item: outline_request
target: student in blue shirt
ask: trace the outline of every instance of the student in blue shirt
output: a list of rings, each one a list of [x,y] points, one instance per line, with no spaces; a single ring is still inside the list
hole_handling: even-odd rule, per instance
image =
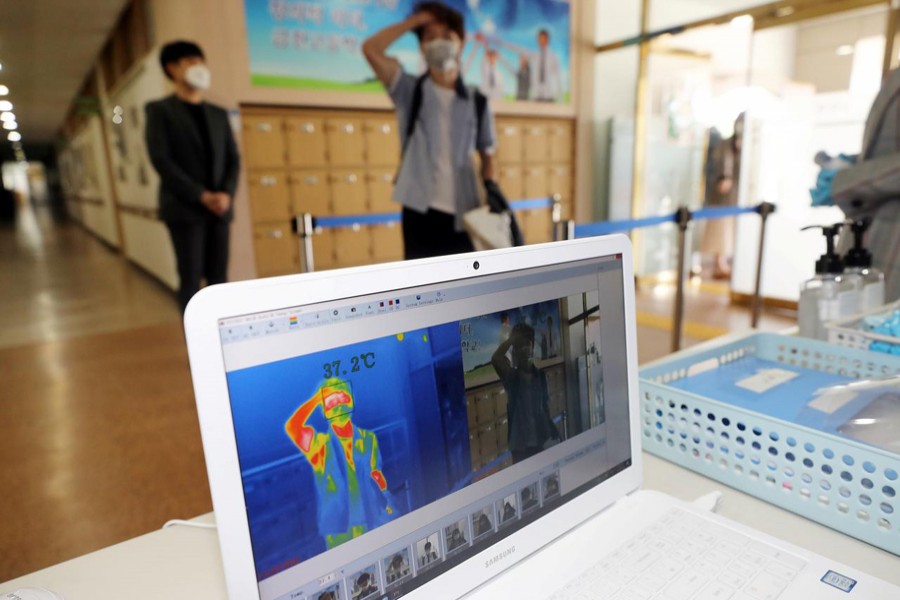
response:
[[[363,44],[363,53],[380,81],[385,85],[397,111],[401,142],[404,152],[392,199],[403,206],[402,216],[405,256],[410,259],[473,251],[473,245],[463,226],[463,215],[480,204],[479,177],[472,159],[476,149],[481,159],[480,178],[485,181],[494,181],[494,147],[496,138],[494,120],[487,100],[472,88],[465,86],[460,75],[460,60],[465,37],[464,17],[457,11],[439,2],[421,2],[415,6],[412,16],[375,34]],[[387,55],[388,47],[409,31],[416,33],[428,71],[422,77],[406,73],[397,59]]]

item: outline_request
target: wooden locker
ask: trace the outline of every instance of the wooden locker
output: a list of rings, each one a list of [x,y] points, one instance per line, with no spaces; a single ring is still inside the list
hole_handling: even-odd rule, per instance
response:
[[[331,204],[334,215],[358,215],[367,213],[366,188],[364,179],[357,170],[334,170],[329,177]]]
[[[389,224],[372,226],[370,231],[372,243],[372,255],[375,262],[385,262],[402,260],[404,256],[404,248],[402,236],[402,226],[398,223],[391,223]]]
[[[257,273],[261,277],[280,275],[299,272],[299,250],[298,241],[291,231],[290,225],[275,226],[254,226],[254,245]]]
[[[523,168],[520,166],[511,166],[505,165],[498,168],[498,183],[509,201],[521,200],[525,198],[525,190],[523,174]]]
[[[484,464],[481,457],[480,448],[480,442],[478,432],[472,429],[469,436],[470,444],[470,456],[472,464],[472,470],[475,471],[479,470]]]
[[[549,176],[548,168],[543,166],[529,166],[524,168],[525,174],[524,194],[529,199],[546,198],[550,197]]]
[[[363,122],[367,164],[371,166],[383,166],[396,168],[399,166],[401,149],[397,128],[396,120],[392,118],[371,118]]]
[[[526,212],[529,212],[524,234],[527,242],[531,244],[547,242],[552,241],[552,221],[551,214],[549,209],[537,209]]]
[[[365,140],[362,129],[362,120],[353,118],[328,118],[325,123],[329,161],[332,167],[360,166],[364,164],[364,154]]]
[[[479,442],[481,455],[487,464],[497,457],[498,443],[497,437],[493,421],[481,426],[479,430]]]
[[[548,162],[550,155],[550,142],[548,133],[549,127],[546,123],[540,122],[530,122],[524,125],[524,154],[525,162],[529,164]]]
[[[284,127],[287,135],[288,157],[289,164],[293,167],[308,168],[325,167],[327,163],[326,148],[326,139],[324,127],[324,119],[301,117],[286,118]]]
[[[470,432],[474,432],[476,428],[477,422],[476,418],[475,397],[468,393],[466,402],[467,410],[467,415],[468,427]]]
[[[508,450],[508,420],[506,416],[504,416],[497,419],[494,427],[498,444],[498,449],[501,454],[507,450]]]
[[[362,227],[344,228],[334,230],[335,258],[339,267],[366,265],[372,263],[371,238],[368,226],[360,226]]]
[[[502,120],[497,123],[498,144],[497,153],[497,160],[502,164],[518,164],[522,162],[523,158],[523,129],[521,123]]]
[[[327,216],[332,214],[328,174],[324,171],[307,171],[305,172],[295,172],[290,175],[289,179],[291,194],[291,210],[294,215],[309,213],[315,216]]]
[[[390,213],[399,212],[401,209],[400,205],[392,201],[392,197],[394,186],[395,171],[391,170],[379,170],[370,170],[366,175],[366,182],[368,194],[368,211],[374,213]]]
[[[285,174],[277,172],[256,172],[248,175],[249,192],[252,220],[257,223],[264,222],[285,222],[291,219],[291,210],[288,187]]]
[[[571,163],[573,158],[573,148],[572,127],[570,122],[561,122],[549,126],[550,142],[550,160],[557,163]]]
[[[321,230],[314,235],[313,242],[314,271],[321,271],[335,268],[337,264],[335,253],[335,230]]]
[[[286,161],[285,143],[282,117],[274,116],[245,116],[242,121],[244,156],[248,169],[284,167]]]

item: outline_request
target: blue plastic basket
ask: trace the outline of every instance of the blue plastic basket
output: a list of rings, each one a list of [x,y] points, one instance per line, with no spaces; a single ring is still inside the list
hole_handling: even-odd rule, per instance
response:
[[[900,556],[900,506],[899,455],[848,438],[798,424],[791,420],[821,386],[846,381],[900,374],[900,357],[835,346],[823,342],[773,334],[754,334],[704,350],[684,352],[645,367],[640,374],[641,431],[644,449],[663,458]],[[795,379],[763,394],[737,392],[733,384],[767,366],[783,368],[800,373]],[[733,393],[722,393],[728,381]]]

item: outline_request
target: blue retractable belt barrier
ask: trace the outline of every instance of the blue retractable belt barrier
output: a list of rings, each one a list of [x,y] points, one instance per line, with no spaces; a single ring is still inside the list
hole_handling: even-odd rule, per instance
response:
[[[510,208],[514,211],[519,211],[546,208],[551,208],[555,202],[550,198],[537,198],[535,199],[527,199],[514,201],[510,201]]]
[[[397,223],[401,222],[401,213],[395,213],[365,214],[345,216],[333,216],[313,217],[313,227],[327,229],[346,228],[356,226]],[[510,207],[514,212],[553,207],[554,201],[550,198],[537,198],[535,199],[527,199],[510,202]]]
[[[352,227],[356,225],[372,225],[381,224],[398,223],[402,220],[400,213],[384,213],[380,214],[376,214],[341,216],[313,217],[313,223],[314,227],[327,229]]]
[[[597,236],[643,228],[676,221],[676,213],[668,215],[629,220],[598,222],[574,226],[575,238],[580,238]]]
[[[717,207],[700,209],[692,212],[693,220],[711,220],[747,214],[759,213],[759,206],[746,207],[727,206],[725,207]]]

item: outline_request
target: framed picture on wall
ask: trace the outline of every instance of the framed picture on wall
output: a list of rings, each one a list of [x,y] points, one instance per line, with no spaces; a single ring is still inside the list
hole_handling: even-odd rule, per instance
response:
[[[361,47],[365,39],[388,25],[401,21],[410,15],[417,0],[377,0],[361,4],[358,0],[244,0],[245,7],[251,80],[253,87],[383,94],[384,90],[362,55]],[[569,0],[446,0],[446,4],[461,12],[465,18],[467,33],[461,57],[461,72],[466,83],[478,86],[485,95],[494,100],[567,104],[571,103],[571,6]],[[424,72],[424,64],[416,37],[410,32],[392,45],[390,51],[410,74]]]

